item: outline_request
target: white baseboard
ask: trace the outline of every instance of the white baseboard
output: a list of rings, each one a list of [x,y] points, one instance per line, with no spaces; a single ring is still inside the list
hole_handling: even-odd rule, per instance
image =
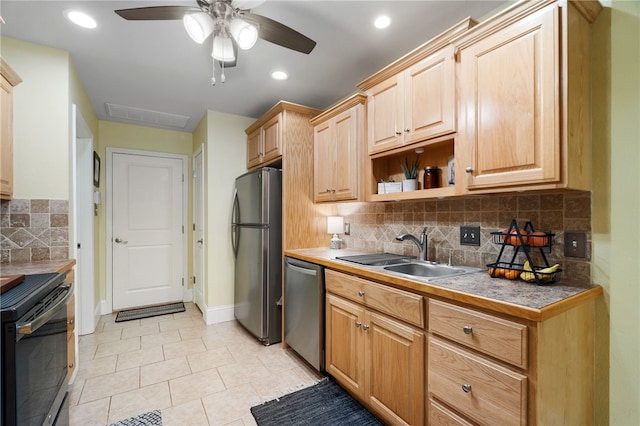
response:
[[[100,309],[101,315],[111,314],[112,312],[111,308],[108,305],[107,300],[102,300],[100,303]]]
[[[102,311],[103,307],[102,308],[103,302],[104,301],[101,301],[95,306],[94,311],[94,332],[99,322],[100,316],[102,315]]]
[[[206,325],[230,321],[235,320],[234,313],[234,305],[223,305],[219,306],[205,309],[204,318]]]

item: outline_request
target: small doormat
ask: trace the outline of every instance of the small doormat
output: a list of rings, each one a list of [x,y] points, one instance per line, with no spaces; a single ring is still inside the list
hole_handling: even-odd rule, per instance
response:
[[[351,425],[366,426],[377,426],[383,424],[330,378],[325,378],[316,384],[257,406],[251,407],[251,412],[259,426],[277,426],[298,425],[321,426]]]
[[[177,313],[185,311],[185,307],[183,302],[178,302],[165,305],[145,307],[121,311],[116,316],[115,322],[121,322],[145,318],[170,314]]]
[[[162,422],[161,413],[158,409],[150,412],[145,413],[117,422],[111,424],[108,426],[162,426]]]

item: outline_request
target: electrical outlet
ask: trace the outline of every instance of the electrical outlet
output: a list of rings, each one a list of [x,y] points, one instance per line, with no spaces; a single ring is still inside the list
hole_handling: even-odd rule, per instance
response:
[[[465,245],[480,246],[480,226],[460,226],[460,245]]]
[[[586,242],[586,232],[567,232],[567,230],[564,234],[564,253],[565,257],[572,257],[585,258],[587,257]]]

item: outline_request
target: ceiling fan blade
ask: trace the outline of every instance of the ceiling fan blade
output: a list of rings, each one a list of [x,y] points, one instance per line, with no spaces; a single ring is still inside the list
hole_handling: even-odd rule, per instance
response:
[[[293,29],[287,26],[269,18],[260,15],[244,12],[243,16],[258,23],[259,25],[259,37],[270,42],[303,53],[308,54],[316,47],[316,42]]]
[[[181,20],[186,12],[199,11],[201,9],[187,6],[155,6],[153,7],[146,7],[126,9],[115,10],[115,13],[127,20]]]

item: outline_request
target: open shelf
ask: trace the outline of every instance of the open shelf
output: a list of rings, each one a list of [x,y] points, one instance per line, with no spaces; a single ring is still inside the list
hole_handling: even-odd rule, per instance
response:
[[[390,201],[411,200],[446,197],[455,195],[455,187],[448,184],[447,172],[449,159],[454,155],[454,139],[449,136],[397,148],[393,150],[373,155],[368,159],[371,163],[370,172],[369,200],[373,202],[380,201]],[[418,178],[418,189],[414,191],[378,194],[378,182],[393,180],[400,183],[405,178],[400,165],[408,159],[409,163],[415,160],[418,148],[424,150],[420,155],[420,164]],[[424,169],[428,166],[434,166],[439,168],[439,187],[427,189],[423,189],[424,177]]]

